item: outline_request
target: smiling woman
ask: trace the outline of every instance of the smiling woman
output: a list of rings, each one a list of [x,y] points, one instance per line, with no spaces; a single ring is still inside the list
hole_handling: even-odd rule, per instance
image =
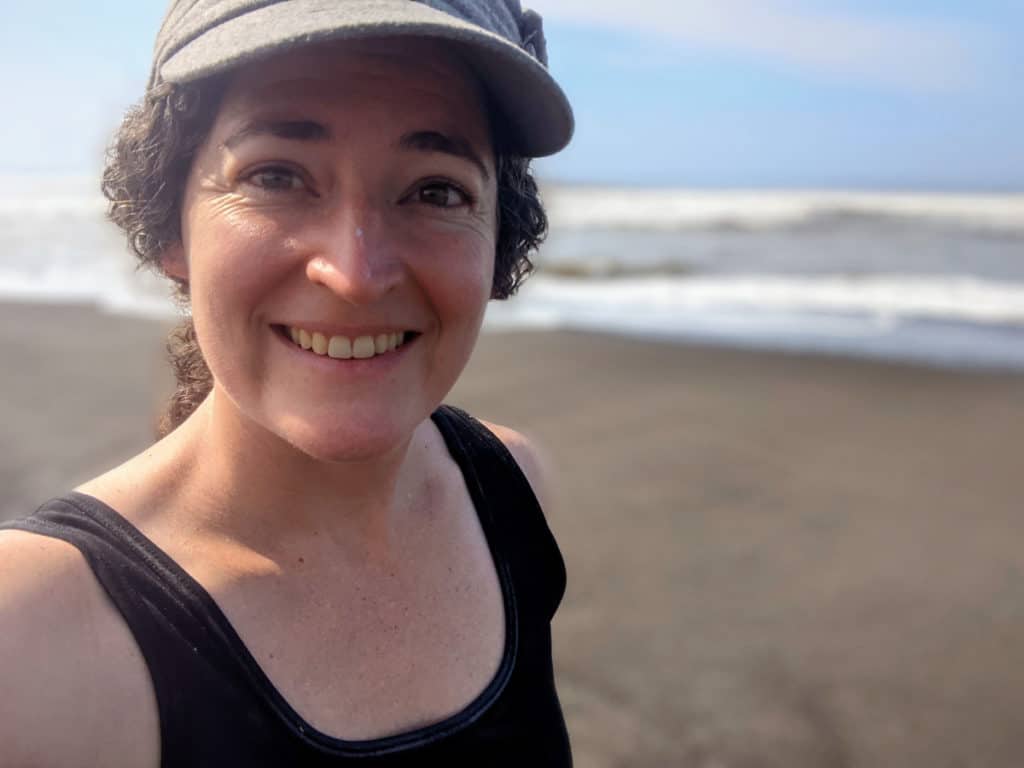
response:
[[[223,393],[238,407],[214,412],[237,414],[311,456],[329,461],[392,450],[440,403],[469,358],[493,284],[497,221],[493,158],[487,118],[475,84],[463,65],[438,42],[377,40],[322,44],[243,66],[228,84],[207,139],[198,149],[183,191],[181,241],[161,254],[163,270],[188,285],[197,337],[215,382],[214,400]],[[339,353],[350,347],[350,357],[327,355],[332,338]],[[403,345],[389,350],[391,335],[402,335]],[[300,344],[285,343],[292,329],[300,335]],[[311,337],[308,352],[301,343],[303,329]]]
[[[0,685],[8,696],[0,736],[14,764],[167,765],[475,765],[570,764],[568,742],[553,682],[549,626],[565,587],[564,565],[538,503],[544,472],[528,442],[508,428],[484,424],[443,402],[473,350],[488,299],[508,297],[530,270],[529,256],[547,226],[525,158],[558,150],[571,136],[571,111],[546,69],[540,19],[514,2],[210,1],[174,3],[161,31],[149,91],[120,132],[103,179],[111,214],[140,258],[173,280],[190,315],[170,345],[179,383],[159,442],[143,453],[0,531]]]

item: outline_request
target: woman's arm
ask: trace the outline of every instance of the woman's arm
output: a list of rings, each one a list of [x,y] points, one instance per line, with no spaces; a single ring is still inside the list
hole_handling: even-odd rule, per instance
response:
[[[134,640],[78,551],[67,543],[21,531],[0,530],[0,728],[0,764],[7,766],[76,766],[157,766],[159,762],[159,729],[154,696],[147,669]]]

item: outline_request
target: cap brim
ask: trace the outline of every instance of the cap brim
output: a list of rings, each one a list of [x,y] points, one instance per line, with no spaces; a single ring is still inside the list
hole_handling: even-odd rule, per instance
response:
[[[500,36],[421,3],[404,0],[289,0],[260,7],[216,24],[212,29],[201,31],[165,59],[159,70],[159,78],[170,83],[190,82],[297,47],[334,40],[408,36],[438,38],[458,43],[463,57],[467,59],[502,114],[504,133],[512,141],[509,150],[528,157],[541,157],[556,153],[569,143],[574,129],[573,113],[565,95],[544,66],[525,51]]]

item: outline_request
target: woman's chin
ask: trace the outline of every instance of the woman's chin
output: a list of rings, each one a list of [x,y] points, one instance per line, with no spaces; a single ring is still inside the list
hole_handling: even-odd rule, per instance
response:
[[[389,419],[347,421],[343,418],[329,421],[290,423],[278,432],[279,437],[299,452],[317,461],[331,463],[360,462],[391,457],[405,449],[418,423],[405,424]]]

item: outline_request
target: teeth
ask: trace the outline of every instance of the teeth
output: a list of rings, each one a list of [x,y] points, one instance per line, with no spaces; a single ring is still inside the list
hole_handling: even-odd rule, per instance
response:
[[[360,336],[353,341],[353,356],[358,359],[366,359],[374,356],[375,352],[375,344],[372,336]]]
[[[328,355],[333,358],[340,359],[348,359],[352,357],[352,347],[351,342],[346,336],[332,336],[329,343],[328,350]]]
[[[405,332],[380,333],[375,336],[366,335],[351,339],[345,336],[327,336],[319,332],[310,332],[300,328],[288,327],[286,331],[294,343],[321,356],[326,355],[336,359],[366,359],[395,350],[405,342]]]

